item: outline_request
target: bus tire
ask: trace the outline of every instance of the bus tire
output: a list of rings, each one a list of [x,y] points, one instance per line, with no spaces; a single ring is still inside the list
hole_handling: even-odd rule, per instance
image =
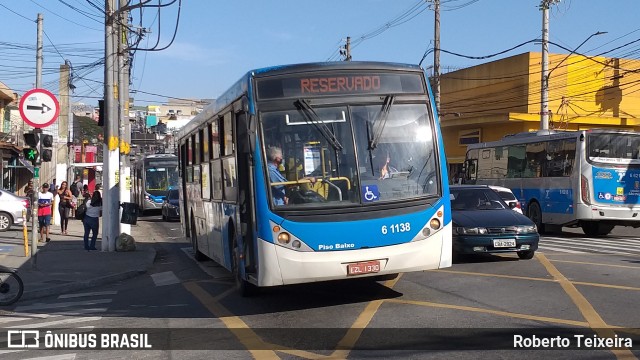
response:
[[[207,259],[205,255],[201,252],[199,251],[197,239],[197,233],[195,227],[195,223],[192,217],[191,222],[191,226],[190,235],[194,252],[194,259],[199,262],[205,261]]]
[[[539,233],[541,234],[545,232],[544,224],[542,222],[542,214],[540,206],[538,202],[536,201],[532,201],[528,207],[528,217],[533,221],[537,228]]]
[[[600,237],[608,235],[613,229],[616,225],[604,224],[594,221],[586,221],[581,223],[581,227],[585,235],[592,237]]]
[[[518,251],[517,254],[519,258],[525,260],[529,260],[533,258],[535,254],[535,252],[534,250],[531,250],[527,251]]]
[[[232,256],[233,275],[235,280],[236,289],[242,297],[250,297],[258,294],[260,289],[256,286],[243,279],[240,269],[240,251],[238,243],[235,236],[231,230],[232,243],[232,247],[233,251]]]

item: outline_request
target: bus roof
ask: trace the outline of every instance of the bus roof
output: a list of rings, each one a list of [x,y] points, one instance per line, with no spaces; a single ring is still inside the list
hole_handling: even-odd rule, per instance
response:
[[[384,62],[362,61],[337,61],[335,62],[326,62],[283,65],[260,68],[249,71],[245,74],[234,84],[211,104],[206,107],[201,113],[197,115],[188,123],[183,126],[177,134],[177,138],[181,140],[188,134],[199,127],[214,115],[234,102],[244,94],[251,92],[251,79],[266,76],[270,76],[300,72],[329,70],[333,71],[338,70],[352,70],[363,69],[372,70],[411,71],[424,72],[418,65]]]
[[[500,140],[489,142],[470,144],[468,145],[467,150],[500,146],[504,146],[539,142],[546,141],[575,138],[591,133],[598,134],[615,134],[634,133],[633,131],[618,129],[589,129],[591,130],[569,131],[565,131],[543,130],[519,133],[506,135]]]

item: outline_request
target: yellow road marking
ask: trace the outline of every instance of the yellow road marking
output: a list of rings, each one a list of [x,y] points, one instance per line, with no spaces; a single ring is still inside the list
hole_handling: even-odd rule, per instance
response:
[[[195,282],[187,282],[182,285],[191,293],[214,315],[232,332],[251,354],[256,359],[281,359],[273,350],[252,350],[255,349],[268,347],[273,348],[275,347],[266,343],[241,319],[237,316],[235,316],[227,309],[216,301],[216,297],[212,296]],[[229,292],[227,291],[217,297]]]
[[[600,287],[616,289],[625,290],[640,291],[640,288],[636,287],[625,286],[619,285],[615,285],[599,283],[579,282],[575,281],[571,281],[572,284],[576,285],[580,285],[596,287]]]
[[[346,359],[357,341],[360,337],[362,333],[385,300],[376,300],[369,303],[355,321],[345,335],[339,342],[335,350],[331,355],[332,358]],[[397,278],[393,280],[386,281],[384,285],[389,288],[393,288],[402,276],[404,274],[399,274]]]
[[[538,252],[537,258],[540,262],[554,278],[559,282],[561,286],[577,307],[591,328],[601,337],[615,337],[615,333],[600,316],[590,303],[564,275],[546,258],[544,254]],[[625,350],[609,349],[619,359],[637,359],[630,350]]]
[[[466,311],[473,312],[490,314],[503,316],[507,317],[524,319],[558,324],[569,325],[584,327],[588,327],[589,326],[588,322],[539,316],[508,312],[504,311],[458,305],[422,301],[418,301],[397,299],[390,299],[386,302],[391,302],[404,304],[408,304],[427,307],[432,307]]]
[[[511,275],[495,274],[483,273],[469,272],[450,270],[430,270],[428,271],[441,272],[456,274],[467,275],[482,276],[489,277],[506,278],[524,280],[541,281],[552,282],[556,282],[556,280],[548,278],[544,278],[528,277]]]
[[[640,266],[619,265],[611,264],[598,263],[586,262],[575,261],[565,260],[560,260],[550,259],[548,260],[552,262],[569,263],[577,264],[592,265],[599,266],[612,267],[625,268],[636,269],[640,270]]]

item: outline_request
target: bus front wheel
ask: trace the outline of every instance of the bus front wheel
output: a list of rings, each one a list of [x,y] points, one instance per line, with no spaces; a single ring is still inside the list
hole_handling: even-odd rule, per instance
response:
[[[237,289],[241,296],[246,297],[254,296],[259,292],[259,288],[253,284],[250,283],[244,279],[240,270],[241,263],[240,258],[240,249],[237,241],[234,236],[232,243],[233,255],[232,253],[233,261],[233,273]]]
[[[540,234],[544,233],[544,225],[542,222],[542,214],[540,206],[537,202],[531,202],[528,208],[528,217],[533,221],[537,228]]]
[[[598,222],[592,221],[594,222],[582,222],[581,227],[583,231],[587,236],[596,237],[600,237],[608,235],[612,231],[615,226],[608,224],[603,224]]]

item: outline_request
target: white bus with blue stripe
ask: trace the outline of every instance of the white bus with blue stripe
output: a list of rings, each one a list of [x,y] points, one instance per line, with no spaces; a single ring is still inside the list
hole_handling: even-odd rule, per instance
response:
[[[363,277],[390,278],[404,272],[443,268],[451,265],[451,220],[445,156],[439,124],[424,72],[414,65],[365,62],[335,62],[278,66],[250,71],[182,129],[178,135],[180,147],[181,220],[198,260],[212,259],[234,273],[239,290],[246,295],[261,287]]]
[[[464,167],[466,183],[497,185],[511,189],[522,205],[523,210],[536,224],[541,232],[545,230],[558,230],[562,227],[581,227],[588,236],[606,236],[616,226],[640,227],[640,134],[628,131],[594,129],[572,132],[538,131],[507,136],[498,141],[469,145]]]

